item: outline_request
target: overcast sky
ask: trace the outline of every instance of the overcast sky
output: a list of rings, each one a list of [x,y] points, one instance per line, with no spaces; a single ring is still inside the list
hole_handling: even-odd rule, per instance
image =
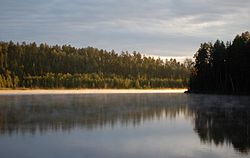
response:
[[[198,48],[201,42],[214,41],[218,38],[222,40],[229,40],[233,39],[235,35],[250,30],[250,0],[0,0],[0,41],[7,41],[11,40],[21,42],[23,41],[40,43],[45,42],[49,44],[70,44],[77,47],[82,47],[91,46],[109,50],[113,49],[117,51],[131,51],[135,50],[147,54],[165,56],[192,56]]]

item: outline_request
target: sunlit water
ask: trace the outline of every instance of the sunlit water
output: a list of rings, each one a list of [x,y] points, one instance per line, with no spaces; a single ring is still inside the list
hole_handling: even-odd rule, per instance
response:
[[[250,157],[250,97],[244,96],[230,96],[171,94],[67,94],[5,95],[0,95],[0,157],[3,158],[50,158],[59,157],[66,158],[70,157],[75,158],[126,158],[130,157],[135,158],[185,158],[194,157],[198,158],[243,157]]]

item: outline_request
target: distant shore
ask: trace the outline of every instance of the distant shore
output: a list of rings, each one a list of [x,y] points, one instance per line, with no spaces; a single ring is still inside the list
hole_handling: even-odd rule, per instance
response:
[[[110,94],[133,93],[137,94],[135,93],[183,93],[188,89],[0,89],[0,95],[8,95],[27,94],[107,94],[105,93]]]

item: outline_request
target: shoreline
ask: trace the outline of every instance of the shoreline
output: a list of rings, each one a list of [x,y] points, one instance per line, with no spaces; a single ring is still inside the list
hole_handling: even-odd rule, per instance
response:
[[[15,89],[0,89],[0,95],[16,95],[21,94],[19,95],[28,94],[127,94],[125,93],[131,94],[135,94],[140,93],[138,94],[145,93],[183,93],[188,89]]]

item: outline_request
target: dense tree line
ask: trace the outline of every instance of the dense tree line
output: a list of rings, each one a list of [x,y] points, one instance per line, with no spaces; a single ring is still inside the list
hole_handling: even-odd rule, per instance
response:
[[[137,52],[130,53],[128,52],[123,52],[119,54],[112,50],[111,52],[104,50],[90,47],[84,48],[76,48],[69,45],[58,46],[58,45],[51,46],[46,44],[40,44],[39,46],[35,43],[26,44],[24,41],[22,44],[11,42],[0,42],[0,87],[15,88],[15,87],[42,88],[182,88],[187,86],[189,75],[189,69],[191,61],[187,59],[184,63],[180,63],[173,59],[164,61],[162,60],[144,56]]]
[[[237,93],[250,94],[250,82],[249,78],[250,74],[250,36],[249,32],[245,32],[240,35],[237,35],[232,42],[227,42],[226,44],[222,41],[217,40],[215,43],[207,42],[209,43],[202,43],[199,49],[195,55],[195,61],[194,68],[190,80],[189,91],[193,92],[224,93]]]

